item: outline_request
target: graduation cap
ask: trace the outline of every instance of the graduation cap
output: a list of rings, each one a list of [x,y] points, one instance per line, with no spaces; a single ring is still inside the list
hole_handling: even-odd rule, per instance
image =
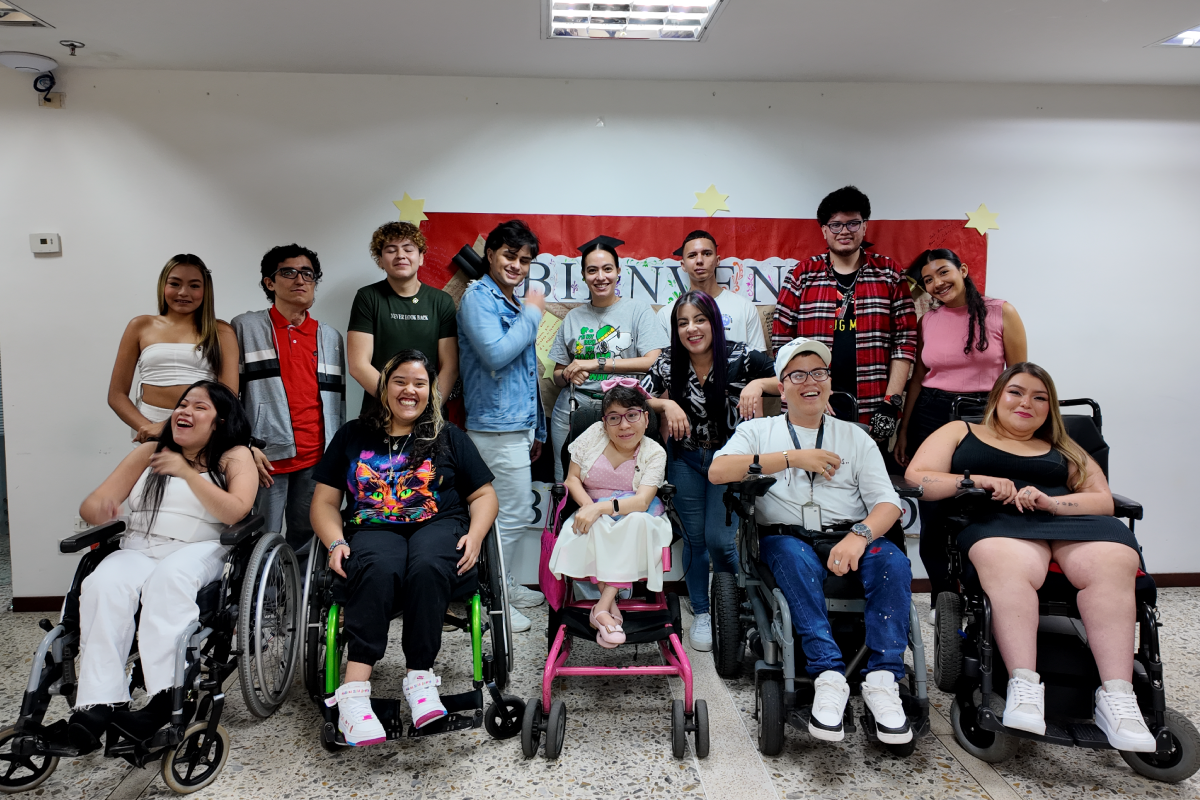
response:
[[[684,239],[683,244],[672,253],[681,259],[683,258],[683,250],[687,243],[696,239],[705,238],[713,242],[714,249],[717,245],[716,239],[709,232],[702,230],[695,230],[688,234]]]
[[[605,235],[600,235],[582,244],[577,248],[582,252],[587,249],[599,245],[605,245],[614,249],[624,244],[624,241],[616,238]]]

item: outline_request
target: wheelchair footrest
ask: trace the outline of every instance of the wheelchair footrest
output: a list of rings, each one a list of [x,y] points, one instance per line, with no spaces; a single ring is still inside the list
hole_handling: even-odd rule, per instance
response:
[[[1105,735],[1096,725],[1090,723],[1066,723],[1061,725],[1047,720],[1046,733],[1042,735],[1005,727],[1000,718],[993,714],[981,714],[980,727],[1016,737],[1065,746],[1083,747],[1093,749],[1113,749]]]
[[[11,753],[15,756],[53,756],[63,758],[79,757],[79,750],[70,744],[67,733],[68,725],[67,720],[59,720],[33,733],[27,733],[14,738],[11,745]]]
[[[395,698],[371,698],[372,709],[385,730],[387,741],[420,737],[479,727],[483,725],[483,689],[475,689],[461,694],[443,695],[439,698],[448,711],[448,715],[419,728],[414,727],[409,720],[407,704],[404,700]],[[346,746],[345,738],[337,728],[338,715],[335,706],[323,734],[330,743]]]

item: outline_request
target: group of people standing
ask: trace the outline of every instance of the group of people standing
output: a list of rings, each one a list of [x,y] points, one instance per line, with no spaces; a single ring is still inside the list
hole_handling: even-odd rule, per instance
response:
[[[617,592],[630,580],[663,577],[656,554],[671,538],[652,491],[665,480],[676,486],[695,650],[712,649],[708,571],[736,572],[735,523],[727,524],[721,493],[753,463],[786,476],[763,501],[764,556],[787,596],[818,690],[810,729],[818,738],[837,739],[848,690],[815,584],[817,573],[858,571],[868,588],[868,612],[893,622],[869,631],[868,697],[884,740],[907,741],[894,681],[902,678],[910,575],[906,555],[880,537],[900,518],[899,502],[886,479],[885,459],[937,484],[952,463],[921,445],[928,440],[953,448],[965,439],[942,434],[954,398],[966,395],[986,403],[988,427],[1046,439],[1027,420],[1059,426],[1050,441],[1065,491],[1107,492],[1097,469],[1063,442],[1049,376],[1027,367],[1024,327],[1010,303],[980,295],[960,258],[947,249],[926,250],[905,270],[864,242],[872,209],[865,194],[849,185],[823,198],[817,216],[828,250],[796,264],[779,294],[767,343],[757,308],[717,282],[718,242],[710,232],[692,231],[677,251],[691,286],[660,311],[617,294],[620,242],[601,235],[581,248],[581,267],[591,298],[567,313],[550,351],[559,398],[546,425],[535,344],[546,300],[524,287],[540,241],[519,219],[499,224],[484,241],[485,275],[468,285],[459,301],[419,280],[427,244],[418,226],[394,221],[375,230],[369,250],[386,277],[355,296],[346,338],[309,314],[322,273],[317,253],[294,244],[271,249],[261,260],[260,285],[272,305],[222,322],[215,318],[211,273],[197,256],[183,253],[167,262],[158,281],[159,314],[134,318],[121,340],[108,403],[142,443],[80,509],[91,524],[130,514],[124,561],[108,560],[84,583],[78,738],[89,743],[130,698],[117,673],[129,646],[140,595],[143,650],[150,630],[165,640],[195,612],[194,593],[220,569],[219,529],[256,507],[297,551],[319,536],[332,569],[347,580],[348,668],[337,697],[341,729],[352,745],[382,741],[382,728],[371,712],[369,676],[386,647],[388,620],[404,608],[405,694],[418,726],[444,715],[432,667],[441,642],[441,616],[456,586],[470,577],[493,522],[507,554],[530,521],[531,470],[549,436],[556,474],[581,506],[553,554],[556,571],[595,579],[602,594],[590,617],[602,647],[623,642]],[[997,622],[1001,648],[1022,647],[1018,699],[1037,705],[1026,633]],[[1071,514],[1053,492],[1016,491],[1013,483],[990,478],[1002,502]],[[513,630],[530,629],[522,612],[545,598],[508,577]],[[600,420],[566,450],[571,405],[599,410]],[[143,669],[152,695],[168,686],[164,656],[151,649]],[[345,423],[346,370],[365,389],[360,418]],[[935,593],[945,586],[945,553],[921,543]],[[763,395],[783,395],[785,415],[762,420]],[[917,322],[911,287],[926,291],[937,304]],[[460,395],[465,412],[463,430],[448,422],[446,402]],[[1015,551],[1029,563],[1029,584],[1048,548]],[[1019,400],[999,402],[1010,376],[1023,381]],[[1113,656],[1100,671],[1125,679],[1125,662]],[[825,545],[807,539],[811,506]],[[1066,505],[1104,514],[1102,499]],[[824,526],[818,495],[835,523]],[[1002,577],[982,568],[985,585]],[[661,430],[646,431],[653,410]]]

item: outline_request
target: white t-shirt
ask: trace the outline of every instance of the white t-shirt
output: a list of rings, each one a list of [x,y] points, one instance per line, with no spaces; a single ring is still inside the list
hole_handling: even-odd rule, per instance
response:
[[[876,505],[887,502],[902,509],[876,442],[858,425],[826,415],[822,449],[838,453],[842,463],[831,480],[817,474],[811,493],[808,473],[798,467],[773,474],[778,480],[756,504],[756,516],[761,524],[802,525],[802,506],[812,500],[822,508],[822,524],[827,527],[838,522],[857,522],[865,519]],[[748,420],[739,425],[726,445],[715,454],[714,459],[727,455],[748,455],[797,450],[788,431],[786,414],[773,417]],[[793,426],[802,450],[816,447],[817,430]]]
[[[761,318],[755,305],[742,295],[725,289],[714,299],[722,317],[722,321],[727,340],[745,343],[749,349],[769,353],[765,340]],[[663,306],[658,312],[658,318],[669,337],[671,331],[671,317],[674,301]]]

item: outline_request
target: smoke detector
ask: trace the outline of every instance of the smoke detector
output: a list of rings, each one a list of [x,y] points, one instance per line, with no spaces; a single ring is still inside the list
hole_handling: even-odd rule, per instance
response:
[[[33,53],[13,51],[0,52],[0,66],[12,68],[18,71],[34,74],[40,74],[56,69],[59,65],[54,59]]]

